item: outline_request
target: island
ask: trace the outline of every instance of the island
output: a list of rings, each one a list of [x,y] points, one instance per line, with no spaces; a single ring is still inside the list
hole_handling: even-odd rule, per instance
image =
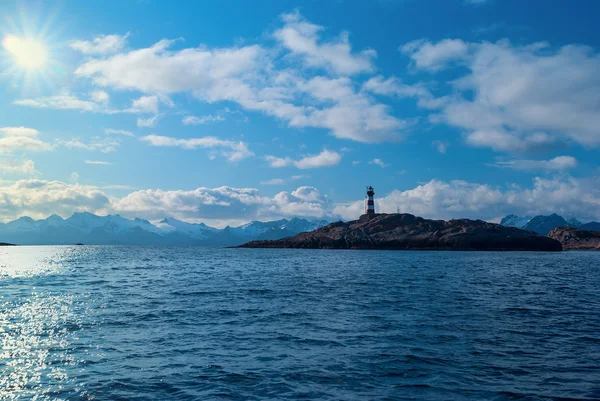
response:
[[[491,251],[562,251],[562,244],[557,240],[528,231],[512,227],[507,227],[479,220],[460,219],[447,221],[439,220],[429,220],[409,214],[365,214],[357,220],[346,222],[336,222],[316,230],[277,240],[252,241],[240,246],[242,248],[294,248],[327,249],[419,250]]]
[[[564,250],[600,250],[600,232],[584,230],[571,227],[558,227],[549,232],[548,237],[556,240],[560,242]]]
[[[0,246],[16,246],[16,244],[1,242],[0,241]]]

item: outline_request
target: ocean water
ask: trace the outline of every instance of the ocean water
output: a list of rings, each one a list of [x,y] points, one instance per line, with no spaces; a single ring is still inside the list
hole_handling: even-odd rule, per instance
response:
[[[176,247],[81,246],[77,247],[0,247],[0,400],[24,399],[51,400],[192,400],[225,399],[274,400],[295,399],[352,400],[600,400],[600,252],[530,253],[489,253],[221,249]]]

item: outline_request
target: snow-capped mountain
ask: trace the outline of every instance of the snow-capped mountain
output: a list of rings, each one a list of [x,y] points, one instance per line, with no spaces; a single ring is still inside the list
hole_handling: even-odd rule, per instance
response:
[[[539,215],[532,218],[528,216],[522,217],[511,214],[502,219],[500,225],[520,228],[536,232],[543,235],[547,235],[548,232],[558,227],[569,227],[580,228],[586,230],[593,230],[596,228],[600,228],[600,223],[595,222],[591,222],[584,224],[577,219],[573,217],[566,219],[556,214],[546,215],[548,216]]]
[[[514,215],[515,214],[510,214],[505,217],[501,220],[500,225],[511,227],[521,228],[531,220],[531,216],[526,216],[522,217]]]
[[[196,224],[168,218],[155,223],[139,218],[131,220],[118,215],[99,216],[85,212],[79,212],[66,219],[56,215],[40,220],[34,220],[29,217],[22,217],[14,221],[0,225],[0,241],[19,244],[73,244],[77,243],[92,244],[149,244],[187,245],[191,244],[228,246],[241,244],[254,239],[278,239],[319,228],[330,223],[323,220],[308,221],[304,219],[294,218],[290,220],[285,219],[267,222],[254,221],[238,227],[228,227],[221,229],[208,226],[203,223]]]

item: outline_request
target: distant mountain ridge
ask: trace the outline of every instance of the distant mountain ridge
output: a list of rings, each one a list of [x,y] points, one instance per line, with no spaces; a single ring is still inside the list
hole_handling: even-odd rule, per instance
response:
[[[568,220],[557,214],[555,213],[546,216],[542,215],[539,215],[532,218],[528,216],[522,217],[511,214],[503,218],[500,223],[503,226],[520,228],[538,233],[543,235],[547,235],[551,231],[559,227],[567,227],[578,228],[582,230],[599,231],[600,229],[600,223],[596,222],[595,221],[583,224],[577,218],[569,218]]]
[[[267,222],[253,221],[238,227],[227,227],[220,229],[208,226],[203,223],[190,223],[171,218],[166,218],[156,223],[137,218],[131,220],[118,215],[99,216],[86,212],[78,212],[66,219],[54,214],[45,219],[35,220],[27,216],[4,224],[0,222],[0,241],[24,245],[54,245],[82,243],[92,245],[130,244],[149,245],[201,245],[232,246],[259,239],[279,239],[318,228],[330,224],[324,220],[308,220],[299,218],[285,219]]]

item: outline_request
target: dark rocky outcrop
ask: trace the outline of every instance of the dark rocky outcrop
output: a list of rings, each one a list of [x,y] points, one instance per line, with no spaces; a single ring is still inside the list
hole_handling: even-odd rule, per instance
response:
[[[408,214],[377,214],[369,216],[364,215],[358,220],[347,222],[337,222],[313,231],[299,234],[295,236],[273,241],[253,241],[241,246],[248,248],[302,248],[325,249],[371,249],[394,250],[462,250],[485,251],[562,251],[561,244],[557,241],[531,232],[476,220],[463,219],[446,221],[438,220],[428,220]]]
[[[560,227],[551,231],[547,236],[560,242],[565,250],[600,250],[600,232],[583,230],[570,227]]]

